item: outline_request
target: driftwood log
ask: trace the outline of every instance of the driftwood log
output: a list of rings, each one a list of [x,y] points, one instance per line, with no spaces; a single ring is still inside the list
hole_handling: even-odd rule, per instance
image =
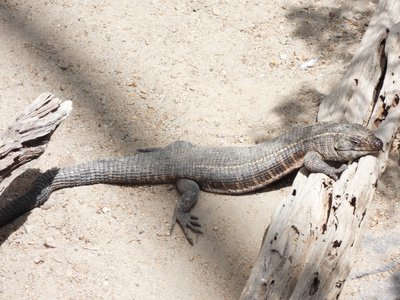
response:
[[[385,168],[390,148],[400,123],[400,23],[400,0],[381,0],[378,5],[360,45],[347,71],[340,82],[321,103],[318,115],[318,121],[350,122],[363,124],[374,130],[384,143],[384,151],[377,157],[369,156],[361,158],[358,162],[353,162],[336,183],[323,174],[308,174],[301,169],[294,182],[291,193],[274,211],[271,222],[265,233],[262,246],[247,283],[242,293],[241,299],[337,299],[351,269],[364,227],[364,220],[374,193],[378,178]]]
[[[24,164],[40,156],[44,151],[53,133],[59,124],[68,116],[72,109],[72,101],[63,101],[55,97],[49,93],[43,93],[35,99],[35,100],[16,120],[14,124],[8,127],[0,136],[0,182],[10,175],[12,171]]]

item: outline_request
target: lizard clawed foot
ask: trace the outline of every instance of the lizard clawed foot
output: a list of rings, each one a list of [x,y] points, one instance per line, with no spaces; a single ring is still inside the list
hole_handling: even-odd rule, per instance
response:
[[[171,235],[174,228],[176,221],[180,225],[183,231],[185,236],[190,244],[193,245],[193,241],[189,233],[189,229],[194,232],[198,234],[202,234],[202,232],[200,229],[201,225],[197,216],[192,215],[188,212],[184,212],[176,209],[174,213],[174,214],[171,226],[170,233]]]
[[[330,171],[327,175],[329,176],[336,181],[337,179],[338,181],[338,175],[335,174],[339,174],[343,172],[347,167],[347,165],[346,164],[342,164],[339,168],[333,168],[332,166],[331,173]]]
[[[330,177],[335,180],[339,179],[337,174],[341,173],[347,168],[347,164],[344,164],[338,168],[335,168],[329,165],[324,161],[323,162],[322,156],[318,153],[314,151],[311,151],[306,153],[304,160],[304,167],[311,172],[318,173],[322,173],[329,176]]]

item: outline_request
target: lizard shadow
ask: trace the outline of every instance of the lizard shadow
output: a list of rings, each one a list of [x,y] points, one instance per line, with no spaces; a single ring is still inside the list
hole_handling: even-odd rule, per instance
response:
[[[33,182],[43,173],[38,169],[29,169],[24,172],[13,179],[9,185],[3,191],[0,196],[0,207],[2,207],[9,203],[11,199],[16,200],[20,197],[24,195],[29,191],[33,184]],[[16,231],[23,226],[30,213],[29,212],[22,215],[8,224],[4,225],[0,230],[0,246],[5,242],[12,233]]]

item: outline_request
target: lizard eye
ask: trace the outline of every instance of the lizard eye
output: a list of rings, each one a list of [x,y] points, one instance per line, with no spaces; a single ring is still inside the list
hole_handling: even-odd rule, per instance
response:
[[[358,146],[360,143],[360,141],[358,140],[350,140],[351,144],[355,146]]]

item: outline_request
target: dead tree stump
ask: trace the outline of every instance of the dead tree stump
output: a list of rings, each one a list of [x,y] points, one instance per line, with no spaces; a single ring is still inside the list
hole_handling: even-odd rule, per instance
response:
[[[384,151],[378,157],[370,156],[364,157],[350,165],[336,183],[323,174],[307,174],[304,170],[300,171],[294,182],[291,194],[274,211],[270,225],[265,234],[261,249],[240,299],[337,299],[351,269],[363,229],[364,219],[369,204],[373,196],[378,178],[385,168],[389,151],[395,135],[399,129],[400,117],[399,97],[400,93],[400,16],[400,1],[392,0],[381,0],[348,70],[340,82],[324,100],[321,104],[318,115],[318,121],[346,122],[363,124],[374,130],[384,143]]]
[[[3,134],[0,134],[0,182],[10,175],[12,171],[24,164],[40,156],[44,151],[52,135],[60,123],[68,116],[72,109],[72,101],[63,101],[55,97],[49,93],[43,93],[16,119],[15,123],[6,129]]]

